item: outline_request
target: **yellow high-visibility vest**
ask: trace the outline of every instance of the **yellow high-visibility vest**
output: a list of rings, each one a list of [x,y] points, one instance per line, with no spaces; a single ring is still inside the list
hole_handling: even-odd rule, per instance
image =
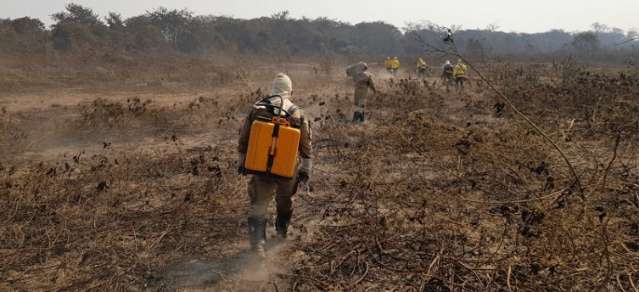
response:
[[[465,76],[467,69],[466,65],[464,64],[458,63],[454,68],[454,77],[461,77]]]

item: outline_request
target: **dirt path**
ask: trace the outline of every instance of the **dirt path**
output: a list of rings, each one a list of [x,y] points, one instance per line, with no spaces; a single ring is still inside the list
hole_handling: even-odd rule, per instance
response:
[[[190,259],[167,267],[162,277],[170,287],[182,291],[286,291],[295,284],[287,281],[291,266],[304,257],[303,247],[308,243],[321,240],[315,230],[323,226],[336,227],[352,224],[341,216],[333,217],[325,214],[330,210],[340,209],[339,203],[320,204],[316,203],[335,196],[328,190],[318,186],[312,192],[308,189],[303,190],[294,198],[295,214],[289,240],[284,243],[276,243],[274,231],[271,224],[268,233],[269,242],[268,257],[265,261],[256,260],[245,248],[241,253],[220,259]],[[443,117],[460,127],[466,127],[469,122],[496,125],[502,121],[486,114],[473,115],[468,107],[470,96],[465,94],[451,94],[445,96],[443,108],[429,108],[415,109],[415,111],[425,112],[429,115]],[[316,150],[317,161],[315,165],[315,182],[335,180],[340,171],[331,162],[332,158],[330,148],[320,147]],[[345,143],[358,144],[376,125],[374,118],[363,125],[344,124],[344,131],[348,132],[350,137]],[[313,105],[305,109],[313,119],[327,113],[325,109]],[[242,247],[248,247],[247,240],[243,237],[238,245]],[[431,173],[431,179],[436,179],[437,174]],[[437,90],[438,94],[446,94],[442,91]],[[272,208],[271,215],[276,212]]]
[[[227,198],[215,198],[214,200],[232,199],[235,207],[222,217],[222,221],[235,223],[224,242],[233,244],[223,245],[213,237],[193,246],[209,245],[203,249],[180,252],[185,256],[176,260],[173,254],[162,260],[162,266],[147,272],[143,283],[150,289],[175,289],[183,291],[282,291],[295,285],[290,280],[291,267],[305,258],[304,246],[322,240],[319,229],[353,224],[346,217],[328,214],[345,207],[344,202],[332,201],[339,193],[327,184],[336,184],[341,172],[335,150],[345,145],[366,145],[365,139],[379,126],[374,118],[362,125],[354,125],[347,122],[351,115],[349,89],[343,85],[334,84],[318,94],[307,93],[299,100],[311,121],[317,121],[317,142],[314,182],[315,189],[304,191],[294,198],[295,213],[290,239],[284,243],[269,242],[268,260],[259,262],[248,253],[244,210],[240,207],[246,199],[244,185],[236,194],[226,194]],[[22,129],[29,129],[29,144],[17,149],[20,159],[26,161],[58,161],[62,157],[70,157],[82,152],[85,157],[100,156],[111,143],[118,152],[138,154],[144,159],[161,159],[168,152],[179,152],[182,158],[208,155],[204,149],[211,146],[231,151],[235,143],[237,126],[241,117],[227,117],[223,120],[205,118],[201,120],[192,118],[211,114],[218,115],[227,109],[204,103],[201,110],[192,110],[186,105],[199,98],[192,93],[174,95],[168,94],[154,99],[154,105],[167,110],[149,111],[152,116],[126,114],[128,94],[107,96],[107,100],[121,104],[126,113],[117,117],[125,119],[124,123],[101,128],[76,124],[66,127],[66,123],[77,121],[83,109],[79,104],[87,104],[95,95],[74,95],[59,105],[52,106],[53,101],[29,96],[25,105],[18,102],[19,98],[11,99],[9,109],[22,118]],[[462,128],[471,120],[482,120],[493,123],[494,119],[488,116],[473,116],[469,110],[467,98],[453,94],[444,98],[441,107],[413,108],[412,111],[451,121]],[[188,184],[197,174],[182,173],[185,162],[176,161],[176,175],[165,178],[176,184],[172,189],[179,190],[178,195],[189,199]],[[322,145],[322,138],[334,139],[322,133],[322,120],[330,115],[337,123],[341,136],[336,138],[340,145]],[[167,244],[168,249],[178,249],[190,243],[182,243],[182,234],[165,231],[149,246],[154,247],[169,233],[176,243]],[[192,226],[196,231],[206,233],[214,224],[204,226]],[[163,196],[151,199],[152,204],[165,205]],[[148,184],[146,176],[141,176],[135,184]],[[424,97],[438,99],[442,91],[436,90],[434,95]],[[99,121],[110,116],[96,116],[91,122]],[[272,226],[268,231],[269,239],[275,238]],[[231,98],[226,98],[225,103],[240,104]],[[89,115],[104,108],[89,108]],[[371,109],[377,114],[383,114],[383,109]],[[130,186],[122,187],[124,191],[130,191]],[[235,160],[231,155],[222,159]],[[157,115],[163,118],[158,125]],[[170,104],[182,104],[178,108]],[[107,109],[114,106],[106,104]],[[200,206],[204,210],[211,208]]]
[[[311,190],[304,190],[294,197],[295,212],[289,241],[277,244],[271,239],[267,260],[261,263],[248,254],[246,177],[236,175],[236,133],[250,103],[264,94],[252,86],[211,91],[200,89],[170,92],[158,87],[134,92],[62,90],[0,97],[0,206],[7,211],[0,215],[0,291],[88,290],[141,291],[296,291],[414,291],[444,291],[448,289],[503,290],[506,285],[525,290],[590,290],[592,279],[630,289],[626,274],[606,280],[608,268],[590,251],[599,251],[601,229],[623,248],[608,252],[610,266],[622,271],[631,267],[637,246],[629,241],[637,238],[637,197],[636,112],[630,100],[612,98],[606,107],[619,116],[597,115],[602,124],[594,125],[578,119],[570,136],[563,136],[564,119],[581,117],[574,100],[592,97],[570,84],[543,89],[533,84],[516,98],[526,111],[556,136],[585,177],[596,183],[588,187],[588,217],[574,192],[571,176],[555,152],[508,111],[500,112],[489,91],[474,83],[465,94],[446,94],[442,88],[430,86],[415,93],[412,81],[381,83],[382,92],[369,99],[369,121],[359,126],[351,123],[352,88],[341,72],[335,78],[296,80],[295,102],[305,109],[315,129],[315,164]],[[617,159],[612,158],[614,137],[609,134],[614,124],[636,134],[622,138]],[[610,94],[596,82],[587,89],[606,97]],[[259,87],[267,88],[271,78],[265,74]],[[274,238],[272,217],[267,237]],[[564,241],[568,229],[574,242]],[[575,92],[575,99],[564,96],[564,92]]]
[[[283,287],[290,285],[285,278],[290,272],[290,267],[302,257],[303,251],[297,249],[307,241],[315,240],[313,230],[320,224],[317,218],[317,212],[305,204],[302,197],[313,196],[322,196],[321,190],[312,194],[303,191],[294,198],[294,204],[297,208],[287,241],[279,242],[276,237],[272,222],[267,230],[267,258],[263,260],[257,258],[248,249],[248,240],[244,237],[239,239],[238,245],[228,248],[239,252],[223,258],[204,258],[190,259],[178,262],[164,268],[162,273],[158,275],[162,282],[159,286],[182,291],[245,291],[249,292],[258,291],[287,291]],[[275,214],[275,210],[271,210],[271,214]]]

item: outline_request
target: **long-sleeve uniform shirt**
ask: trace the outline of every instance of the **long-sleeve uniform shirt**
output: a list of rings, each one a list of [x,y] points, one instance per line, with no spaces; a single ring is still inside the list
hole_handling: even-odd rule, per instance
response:
[[[370,74],[366,72],[361,72],[354,76],[353,80],[355,83],[354,101],[355,105],[355,111],[363,112],[366,106],[366,97],[367,99],[369,89],[376,90],[372,78]]]
[[[274,195],[279,219],[279,215],[290,218],[293,211],[293,207],[291,197],[296,193],[298,186],[298,180],[282,178],[259,174],[252,177],[248,186],[248,192],[251,204],[249,211],[249,216],[263,220],[267,215],[268,206]],[[298,173],[302,168],[308,173],[311,167],[310,163],[312,156],[312,137],[310,123],[305,119],[303,111],[296,106],[288,99],[284,97],[284,110],[290,114],[289,121],[293,127],[299,128],[301,132],[301,137],[298,151],[301,164],[298,164]],[[273,114],[264,106],[255,104],[245,120],[240,132],[238,149],[240,153],[246,155],[252,122],[258,119],[272,120]],[[281,101],[277,96],[270,99],[271,104],[278,106]]]

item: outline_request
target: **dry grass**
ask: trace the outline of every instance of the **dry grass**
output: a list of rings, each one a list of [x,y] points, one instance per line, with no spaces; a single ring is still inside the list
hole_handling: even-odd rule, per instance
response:
[[[498,77],[520,74],[494,67],[491,74],[520,107],[538,122],[566,149],[585,185],[584,198],[580,197],[569,172],[558,155],[482,86],[475,82],[465,95],[445,95],[438,84],[406,80],[382,84],[383,92],[369,101],[370,121],[362,126],[348,124],[350,99],[342,93],[342,85],[313,84],[313,72],[296,79],[299,88],[308,88],[297,98],[314,119],[316,160],[312,191],[299,194],[294,229],[300,235],[282,255],[290,269],[271,276],[273,285],[263,285],[257,290],[287,289],[291,290],[424,291],[501,291],[636,290],[639,278],[639,165],[636,97],[639,91],[635,78],[581,72],[563,81],[560,69],[534,67],[515,80]],[[236,255],[246,248],[244,219],[246,207],[245,180],[235,174],[235,144],[236,132],[248,104],[263,94],[253,88],[223,96],[214,94],[163,104],[136,97],[120,100],[101,98],[54,110],[67,113],[57,135],[94,141],[87,151],[77,148],[39,161],[23,155],[21,140],[31,141],[36,129],[20,121],[33,119],[37,112],[1,113],[0,147],[13,153],[0,161],[0,214],[0,290],[114,290],[171,288],[161,272],[169,265],[193,258],[220,259]],[[322,77],[323,82],[333,82],[334,78]]]

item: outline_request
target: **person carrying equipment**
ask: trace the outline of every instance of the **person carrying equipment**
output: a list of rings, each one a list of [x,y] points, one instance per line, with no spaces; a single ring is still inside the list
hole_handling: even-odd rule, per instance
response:
[[[445,64],[442,67],[442,74],[441,78],[444,83],[446,87],[446,92],[450,92],[450,86],[453,84],[454,80],[454,68],[449,60],[446,60]]]
[[[389,55],[385,61],[385,68],[388,72],[392,74],[393,72],[392,67],[393,69],[393,64],[391,63],[393,63],[391,58]]]
[[[396,76],[401,66],[401,64],[397,56],[395,56],[391,61],[391,73],[394,75],[392,76]]]
[[[377,91],[373,82],[371,74],[367,72],[368,67],[366,63],[362,62],[349,66],[346,70],[346,74],[353,79],[355,88],[354,93],[354,106],[353,123],[364,122],[365,118],[364,112],[369,88],[376,94]]]
[[[310,179],[312,164],[312,137],[310,124],[305,118],[303,111],[290,101],[293,90],[290,78],[285,73],[278,73],[272,84],[271,95],[254,104],[243,125],[240,130],[238,149],[240,156],[239,173],[243,175],[253,174],[248,184],[248,193],[250,200],[250,208],[248,218],[249,237],[251,245],[251,249],[261,257],[265,256],[267,206],[275,196],[277,214],[275,225],[278,238],[283,239],[287,238],[287,233],[293,210],[291,198],[297,191],[299,183],[305,183]]]
[[[416,64],[416,73],[419,78],[425,78],[428,72],[428,67],[426,63],[423,59],[424,58],[419,57]]]
[[[467,66],[465,65],[461,59],[458,59],[458,61],[454,68],[454,71],[455,85],[458,92],[463,92],[464,88],[464,84],[466,77]]]

